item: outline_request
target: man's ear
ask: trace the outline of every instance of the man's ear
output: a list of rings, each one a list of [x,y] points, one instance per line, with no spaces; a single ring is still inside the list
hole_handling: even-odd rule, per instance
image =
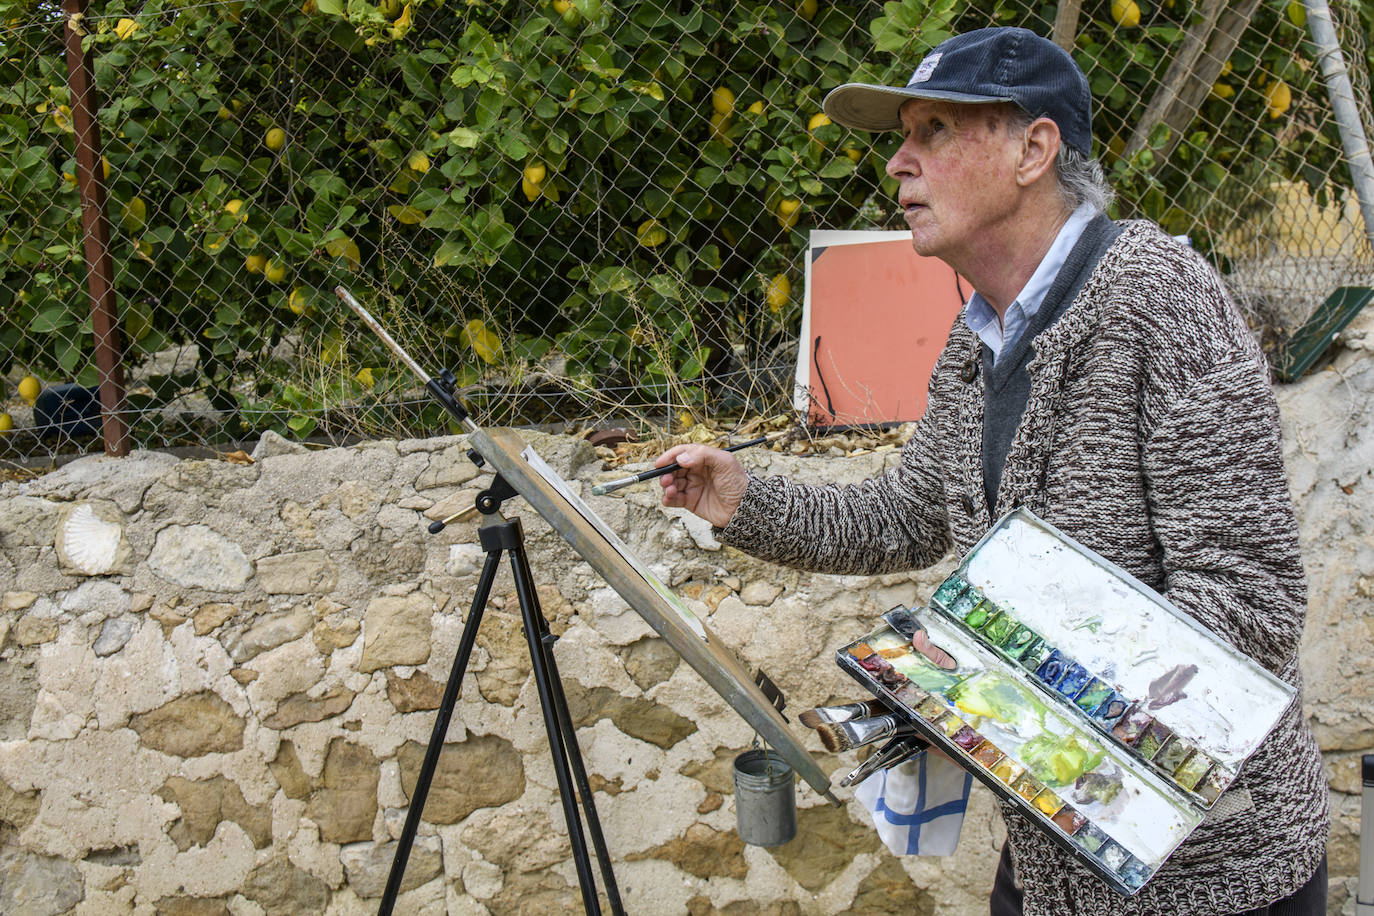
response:
[[[1061,138],[1057,124],[1049,118],[1041,117],[1033,121],[1023,133],[1021,153],[1016,170],[1016,179],[1021,186],[1030,186],[1052,170],[1060,148]]]

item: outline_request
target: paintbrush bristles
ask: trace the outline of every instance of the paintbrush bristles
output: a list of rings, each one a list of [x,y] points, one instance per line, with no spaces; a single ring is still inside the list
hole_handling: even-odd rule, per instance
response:
[[[866,718],[886,711],[886,707],[879,701],[877,699],[839,705],[818,707],[801,713],[798,718],[803,726],[815,729],[823,723],[843,722],[858,718]]]
[[[900,730],[910,730],[910,726],[905,725],[892,714],[834,723],[823,723],[815,729],[829,752],[839,752],[856,748],[892,736]]]

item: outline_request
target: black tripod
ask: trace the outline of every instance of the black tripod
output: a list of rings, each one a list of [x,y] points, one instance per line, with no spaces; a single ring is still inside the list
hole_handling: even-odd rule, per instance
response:
[[[519,519],[506,520],[500,513],[502,501],[518,494],[498,473],[490,487],[478,495],[475,506],[484,516],[479,528],[479,540],[487,555],[412,797],[379,910],[381,916],[392,912],[467,665],[503,552],[508,551],[550,748],[554,759],[558,787],[577,870],[585,913],[602,913],[582,825],[573,791],[574,779],[605,885],[611,913],[622,916],[624,912],[552,650],[555,640],[539,602],[524,545],[523,529]],[[480,467],[484,460],[474,451],[468,455]],[[435,522],[430,531],[442,530],[444,524]]]

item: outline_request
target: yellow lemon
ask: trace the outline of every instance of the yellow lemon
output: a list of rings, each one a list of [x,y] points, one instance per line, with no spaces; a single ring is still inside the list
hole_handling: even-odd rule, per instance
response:
[[[733,112],[735,99],[735,94],[727,87],[721,86],[712,91],[712,107],[715,112],[727,116]]]
[[[1277,118],[1284,114],[1290,107],[1292,99],[1291,90],[1283,80],[1276,80],[1269,85],[1265,95],[1266,107],[1269,117]]]
[[[1141,12],[1137,3],[1132,0],[1112,0],[1110,11],[1112,19],[1120,26],[1124,28],[1133,28],[1139,26],[1141,19]]]
[[[139,28],[138,23],[131,19],[127,18],[120,18],[116,24],[115,31],[119,39],[126,40]]]
[[[727,133],[731,123],[730,115],[719,111],[711,113],[710,122],[712,127],[711,136],[712,140],[718,141],[728,144],[732,142]]]
[[[797,224],[800,215],[801,201],[796,199],[782,199],[777,206],[777,215],[780,226],[784,229],[791,229]]]
[[[7,413],[0,412],[0,433],[6,433],[10,431],[14,428],[14,423],[12,417]]]
[[[805,19],[809,21],[813,19],[818,9],[818,0],[803,0],[798,8],[799,13]]]
[[[668,238],[668,233],[656,219],[649,219],[640,224],[637,230],[637,241],[641,246],[653,248],[663,244]]]
[[[245,257],[244,262],[245,269],[248,273],[255,274],[259,274],[263,273],[267,260],[266,256],[261,254],[250,254]]]
[[[77,176],[68,172],[62,172],[62,178],[74,187],[77,185]]]
[[[543,182],[547,174],[547,168],[542,162],[536,161],[526,166],[523,171],[523,176],[525,180],[534,185],[538,185]]]
[[[279,283],[285,280],[287,271],[284,264],[274,259],[270,259],[264,264],[263,271],[264,277],[270,282],[275,283]]]
[[[810,118],[808,122],[808,131],[813,131],[818,128],[832,123],[828,116],[823,113],[817,113]]]
[[[747,107],[747,111],[752,114],[759,115],[763,114],[765,110],[765,106],[763,100],[757,100]]]
[[[770,311],[776,315],[789,303],[791,290],[790,281],[785,274],[779,273],[766,282],[765,289],[765,301]]]
[[[286,140],[286,133],[282,128],[274,127],[265,132],[264,143],[269,150],[278,151],[284,147]]]
[[[217,117],[221,120],[227,121],[233,118],[234,114],[230,108],[222,105],[217,112]]]
[[[407,162],[408,166],[414,171],[422,174],[428,171],[431,166],[430,160],[426,154],[422,152],[416,152],[410,156]]]
[[[355,374],[354,378],[367,389],[371,389],[375,386],[375,381],[372,368],[366,367],[361,369]]]
[[[861,150],[853,147],[844,147],[841,152],[855,163],[859,163],[862,159],[864,154]]]
[[[1230,84],[1219,81],[1214,83],[1209,92],[1209,96],[1218,99],[1227,99],[1235,96],[1235,90]]]
[[[121,221],[125,229],[132,234],[140,233],[146,224],[147,212],[146,204],[140,197],[134,196],[124,206],[121,217]]]
[[[244,206],[244,201],[240,199],[232,199],[224,205],[223,210],[237,217]]]
[[[107,158],[103,154],[101,158],[102,168],[102,173],[103,177],[107,182],[110,177],[111,171],[111,166]]]
[[[562,16],[573,8],[573,4],[568,0],[554,0],[552,5],[555,12]]]
[[[296,286],[290,293],[287,298],[287,304],[288,308],[293,314],[302,315],[307,311],[309,303],[305,292],[302,287]]]
[[[29,375],[22,378],[18,385],[18,394],[25,402],[31,406],[35,404],[42,387],[40,382],[33,375]]]
[[[532,183],[526,178],[521,178],[521,190],[529,202],[533,202],[541,195],[541,189],[539,185]]]

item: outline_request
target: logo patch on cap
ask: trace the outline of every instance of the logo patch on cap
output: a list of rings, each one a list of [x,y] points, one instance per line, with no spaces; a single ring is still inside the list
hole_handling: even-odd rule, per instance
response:
[[[939,62],[942,56],[941,52],[937,52],[929,55],[921,62],[908,84],[909,86],[924,82],[930,79],[936,66]]]

